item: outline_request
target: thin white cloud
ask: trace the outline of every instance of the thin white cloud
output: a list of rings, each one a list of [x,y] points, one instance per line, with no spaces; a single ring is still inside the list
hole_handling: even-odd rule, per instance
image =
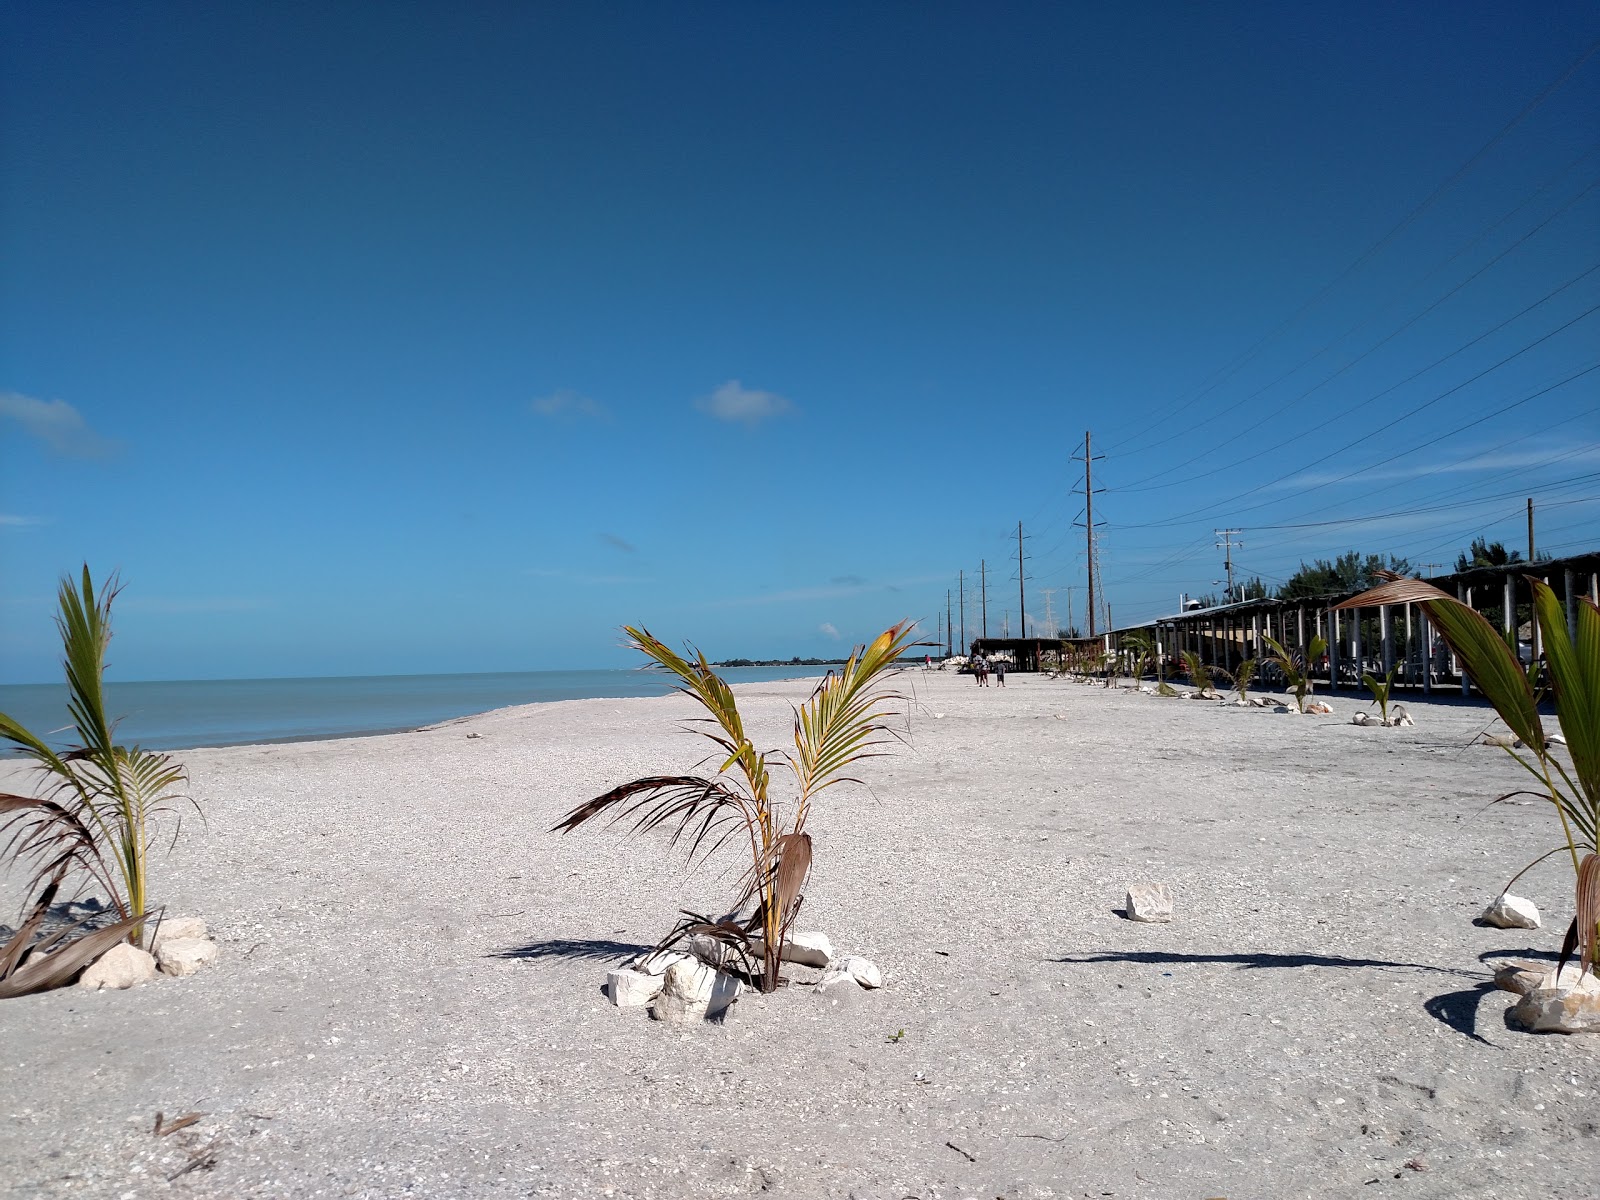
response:
[[[538,415],[547,419],[585,419],[605,421],[611,419],[608,410],[596,400],[571,389],[560,389],[550,394],[534,399],[531,403],[532,410]]]
[[[44,523],[44,518],[7,514],[0,514],[0,527],[19,528],[25,528],[37,526]]]
[[[694,405],[698,410],[719,420],[745,424],[751,427],[789,412],[793,406],[785,397],[771,392],[744,388],[738,380],[729,380],[709,395],[696,399]]]
[[[841,636],[837,628],[831,622],[824,622],[817,628],[820,633],[834,640],[839,640]]]
[[[1364,485],[1380,481],[1405,480],[1456,474],[1510,470],[1542,466],[1575,465],[1600,461],[1600,445],[1584,444],[1563,451],[1550,448],[1517,452],[1486,451],[1472,457],[1450,462],[1399,463],[1352,474],[1341,471],[1305,473],[1283,481],[1276,487],[1287,490],[1344,482],[1354,485]]]
[[[922,586],[945,579],[943,575],[930,576],[879,583],[852,583],[796,588],[739,597],[724,597],[710,603],[707,607],[732,607],[841,598],[876,593],[895,593],[906,587]]]
[[[4,391],[0,393],[0,418],[10,419],[58,453],[68,457],[89,458],[107,457],[117,449],[117,444],[95,432],[72,405],[59,399],[46,401],[14,392]]]

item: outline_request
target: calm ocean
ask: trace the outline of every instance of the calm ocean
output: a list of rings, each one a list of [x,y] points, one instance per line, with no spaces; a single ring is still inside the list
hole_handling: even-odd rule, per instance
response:
[[[652,696],[666,693],[671,686],[664,674],[636,669],[440,675],[107,683],[109,713],[119,719],[118,741],[158,750],[355,736],[408,730],[454,718],[514,705],[586,698]],[[51,736],[45,733],[70,725],[65,685],[0,685],[0,710],[54,745],[68,743],[70,731]],[[795,666],[764,668],[729,668],[719,672],[731,683],[820,676],[825,668]]]

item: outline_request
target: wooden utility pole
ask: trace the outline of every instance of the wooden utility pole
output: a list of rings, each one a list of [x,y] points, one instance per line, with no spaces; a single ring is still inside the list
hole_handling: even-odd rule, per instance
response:
[[[1527,501],[1528,561],[1530,565],[1534,563],[1535,559],[1534,506],[1534,502],[1530,496]]]
[[[1022,589],[1022,522],[1017,522],[1016,527],[1016,635],[1027,638],[1027,597],[1026,590]],[[1533,545],[1533,537],[1527,540]],[[1534,501],[1527,501],[1530,506]]]
[[[967,643],[965,631],[964,601],[965,597],[964,582],[964,568],[958,572],[958,595],[960,622],[961,638],[960,644],[963,656],[967,653]]]
[[[980,560],[980,589],[982,637],[987,641],[987,609],[986,586],[986,560]]]
[[[1095,636],[1095,592],[1094,525],[1092,511],[1092,452],[1090,442],[1090,431],[1085,432],[1085,457],[1086,541],[1088,588],[1088,633],[1091,638]]]
[[[946,656],[950,657],[953,652],[951,648],[953,638],[950,621],[951,609],[951,601],[950,592],[947,588],[947,608],[945,616],[946,650]]]

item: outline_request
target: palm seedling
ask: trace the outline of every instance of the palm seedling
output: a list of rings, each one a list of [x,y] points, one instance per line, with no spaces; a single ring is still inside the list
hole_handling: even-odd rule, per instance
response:
[[[1389,576],[1385,583],[1338,606],[1344,608],[1402,603],[1420,603],[1433,625],[1461,661],[1464,669],[1526,750],[1505,749],[1536,781],[1535,788],[1512,791],[1495,802],[1526,794],[1548,800],[1556,810],[1564,842],[1535,862],[1566,849],[1576,875],[1577,912],[1562,950],[1558,971],[1576,949],[1580,949],[1583,970],[1593,967],[1600,931],[1600,855],[1596,840],[1600,816],[1600,610],[1587,596],[1577,600],[1575,636],[1570,635],[1561,605],[1552,589],[1539,578],[1527,577],[1547,664],[1546,686],[1554,703],[1569,762],[1557,757],[1556,744],[1544,730],[1534,689],[1514,652],[1483,616],[1456,598],[1420,580]]]
[[[805,827],[813,802],[825,789],[854,780],[845,773],[856,763],[879,754],[893,735],[885,724],[901,696],[881,685],[915,632],[908,621],[884,631],[866,647],[857,647],[842,668],[828,674],[793,716],[794,751],[756,751],[747,735],[732,691],[698,651],[686,659],[641,628],[626,627],[636,649],[677,678],[676,690],[694,699],[706,710],[696,729],[716,746],[714,775],[649,776],[623,784],[571,810],[553,829],[565,833],[602,814],[614,822],[631,820],[633,834],[669,827],[671,844],[686,841],[691,865],[731,842],[746,849],[749,856],[730,915],[717,920],[688,912],[661,944],[663,948],[691,935],[710,937],[747,962],[759,957],[758,983],[765,993],[778,987],[781,951],[800,908],[812,860],[812,840]],[[773,793],[773,768],[792,774],[797,797],[786,806]]]
[[[1363,673],[1362,679],[1365,686],[1370,690],[1374,697],[1373,703],[1379,706],[1381,723],[1385,726],[1390,726],[1389,708],[1395,668],[1391,667],[1382,681],[1377,680],[1371,673]]]
[[[1215,695],[1214,687],[1213,672],[1221,669],[1208,667],[1195,652],[1185,650],[1180,652],[1198,696],[1209,698]]]
[[[127,935],[138,944],[149,912],[148,865],[153,823],[176,802],[185,772],[169,756],[116,744],[107,714],[104,686],[105,652],[111,638],[110,609],[119,588],[113,578],[97,594],[87,566],[77,584],[68,576],[60,585],[57,623],[62,637],[69,704],[78,745],[58,752],[7,714],[0,713],[0,736],[35,764],[43,780],[42,796],[0,795],[0,833],[8,834],[0,859],[32,868],[25,890],[36,898],[31,916],[0,955],[0,976],[10,975],[14,986],[19,972],[48,949],[52,961],[71,951],[83,964],[97,955],[81,956],[87,946],[100,945],[109,928],[65,948],[57,935],[46,943],[31,944],[52,899],[68,879],[77,876],[106,893],[117,918],[115,943]]]
[[[1265,638],[1272,652],[1268,661],[1282,671],[1286,679],[1287,689],[1295,698],[1298,713],[1305,714],[1306,697],[1311,693],[1313,684],[1309,672],[1309,661],[1314,661],[1327,651],[1326,639],[1316,635],[1309,646],[1307,655],[1289,651],[1281,643],[1270,637]]]
[[[1238,694],[1240,701],[1248,702],[1248,688],[1257,673],[1258,663],[1257,658],[1250,658],[1241,663],[1237,671],[1232,676],[1232,687]]]

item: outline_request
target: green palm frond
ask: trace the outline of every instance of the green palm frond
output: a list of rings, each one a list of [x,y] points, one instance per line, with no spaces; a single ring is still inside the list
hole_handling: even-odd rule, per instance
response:
[[[840,672],[827,674],[809,700],[796,711],[794,731],[795,752],[788,760],[799,786],[799,805],[795,821],[796,830],[803,828],[806,812],[813,797],[831,785],[847,781],[842,773],[854,763],[878,753],[877,747],[886,743],[884,720],[893,713],[892,703],[903,698],[897,693],[882,691],[874,685],[889,670],[914,635],[910,622],[902,622],[879,635],[868,647],[855,649]]]

